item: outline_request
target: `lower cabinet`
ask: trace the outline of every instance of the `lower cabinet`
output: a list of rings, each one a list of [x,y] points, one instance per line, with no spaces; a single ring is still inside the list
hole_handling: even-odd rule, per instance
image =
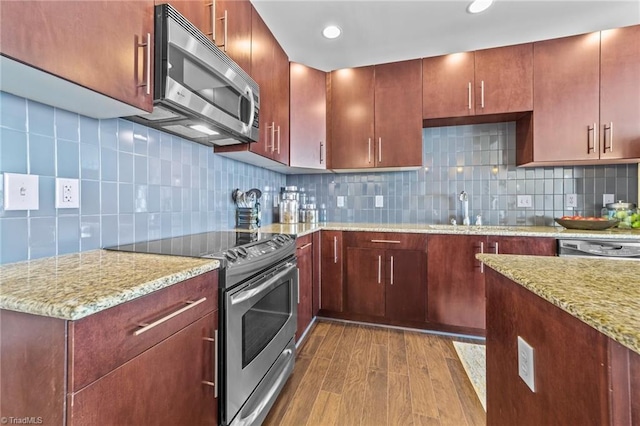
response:
[[[426,235],[416,234],[357,232],[344,232],[346,266],[346,313],[361,316],[362,320],[368,317],[380,318],[389,322],[415,321],[424,322],[426,305],[427,271]]]
[[[486,252],[505,254],[545,255],[552,256],[556,254],[556,242],[554,238],[477,236],[461,235],[430,235],[428,243],[428,293],[427,322],[456,331],[474,334],[484,334],[485,324],[485,297],[484,266],[474,258],[477,253]]]
[[[296,238],[296,253],[299,272],[299,277],[297,321],[296,342],[299,342],[305,331],[308,327],[313,317],[313,252],[314,248],[312,234]]]
[[[321,233],[321,250],[320,269],[321,273],[320,280],[321,281],[320,288],[319,306],[321,310],[326,311],[338,312],[339,313],[344,311],[344,297],[343,272],[344,268],[343,255],[343,231],[327,231],[323,230]]]
[[[26,415],[42,418],[44,424],[58,424],[79,425],[114,424],[187,424],[218,425],[217,377],[218,271],[212,271],[75,321],[69,321],[10,311],[0,310],[1,391],[0,396],[2,417],[22,418]]]

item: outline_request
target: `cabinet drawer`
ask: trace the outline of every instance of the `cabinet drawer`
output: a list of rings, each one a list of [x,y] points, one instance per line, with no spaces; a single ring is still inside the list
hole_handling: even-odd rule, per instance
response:
[[[296,239],[296,249],[299,250],[306,250],[311,247],[312,243],[312,234],[309,234],[304,236],[298,237]],[[297,254],[300,255],[300,253]]]
[[[218,271],[212,271],[109,309],[100,312],[69,324],[69,352],[70,390],[75,391],[80,389],[207,314],[218,309]],[[144,323],[150,326],[143,328]]]
[[[422,250],[426,251],[427,236],[423,234],[368,232],[344,232],[345,245],[348,247],[371,248],[390,249],[403,249]]]

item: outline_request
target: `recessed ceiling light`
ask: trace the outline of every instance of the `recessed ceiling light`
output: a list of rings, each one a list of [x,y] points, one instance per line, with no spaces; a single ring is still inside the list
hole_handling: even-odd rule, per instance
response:
[[[493,2],[493,0],[475,0],[468,6],[467,10],[468,12],[473,14],[482,12],[489,8]]]
[[[334,39],[340,36],[341,32],[341,29],[337,26],[333,25],[329,25],[323,29],[322,33],[324,37],[330,39]]]

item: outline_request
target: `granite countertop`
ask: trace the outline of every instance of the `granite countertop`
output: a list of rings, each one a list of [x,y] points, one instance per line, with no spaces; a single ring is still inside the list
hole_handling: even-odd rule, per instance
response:
[[[547,257],[532,256],[479,254],[475,256],[488,266],[599,331],[628,348],[640,354],[640,262],[632,260],[614,260],[587,258]]]
[[[432,225],[426,224],[380,224],[358,223],[330,223],[323,224],[272,224],[261,228],[261,232],[270,232],[290,234],[300,236],[315,232],[321,229],[339,231],[399,232],[408,233],[478,235],[515,236],[561,238],[609,239],[622,240],[640,240],[640,231],[628,229],[614,229],[599,231],[570,230],[561,227],[547,226],[472,226],[456,225],[458,226],[439,224]]]
[[[220,263],[215,260],[173,256],[129,253],[101,250],[92,251],[3,265],[0,266],[0,308],[32,314],[69,320],[76,320],[190,278],[218,268]]]

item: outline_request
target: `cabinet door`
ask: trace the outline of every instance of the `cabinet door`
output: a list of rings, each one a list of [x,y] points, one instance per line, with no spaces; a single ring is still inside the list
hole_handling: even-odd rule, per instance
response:
[[[386,282],[386,317],[393,320],[407,320],[423,322],[425,320],[427,280],[426,273],[426,255],[424,251],[404,250],[388,250],[386,254],[387,277]]]
[[[465,52],[423,59],[423,119],[456,117],[474,115],[473,91],[474,81],[474,52]]]
[[[475,51],[475,115],[529,111],[533,110],[533,43]]]
[[[252,37],[251,70],[253,79],[257,82],[260,88],[260,108],[259,125],[260,129],[259,136],[259,140],[255,143],[250,144],[250,151],[269,158],[273,158],[275,147],[273,143],[275,137],[275,128],[272,126],[275,121],[275,98],[277,95],[277,88],[272,75],[272,70],[275,59],[275,53],[273,43],[273,37],[270,31],[258,13],[252,7]]]
[[[274,103],[274,120],[276,128],[275,132],[274,149],[273,159],[287,165],[289,164],[289,96],[290,85],[289,68],[290,68],[288,58],[284,51],[272,35],[272,40],[274,52],[274,62],[271,66],[272,78],[275,84]]]
[[[502,237],[488,236],[488,252],[498,254],[516,254],[523,255],[546,256],[555,256],[557,251],[557,244],[554,238],[520,237]]]
[[[72,425],[91,425],[102,424],[106,421],[111,424],[183,424],[214,425],[218,423],[217,404],[213,387],[203,383],[215,381],[214,364],[215,342],[207,340],[214,337],[214,332],[217,328],[217,310],[195,322],[76,393],[68,396],[68,422]]]
[[[428,281],[427,299],[428,303],[427,314],[428,321],[446,325],[484,329],[485,325],[485,306],[484,281],[480,270],[482,265],[475,258],[475,254],[481,251],[481,247],[486,249],[486,236],[433,235],[428,238],[428,257],[427,261]]]
[[[321,231],[321,285],[320,308],[326,310],[338,312],[342,312],[344,309],[343,297],[344,293],[343,284],[343,240],[341,231]]]
[[[311,234],[299,240],[297,247],[296,253],[299,272],[299,300],[297,312],[298,317],[297,322],[296,341],[299,341],[302,335],[310,323],[312,318],[312,290],[313,258],[312,254],[313,250],[313,244],[311,240]]]
[[[385,167],[418,166],[422,165],[422,60],[412,60],[375,66],[375,167]]]
[[[347,310],[351,313],[362,314],[383,317],[385,314],[385,286],[384,279],[386,272],[385,251],[381,250],[351,247],[347,247],[346,261],[347,265]]]
[[[374,154],[374,66],[336,70],[331,73],[331,167],[337,169],[366,168],[375,167]]]
[[[234,60],[244,71],[251,75],[251,66],[252,8],[251,3],[247,0],[215,0],[215,13],[218,20],[215,27],[216,37],[216,42],[230,58]]]
[[[599,114],[599,83],[600,63],[599,59],[600,43],[599,33],[588,34],[534,43],[534,103],[533,134],[534,138],[533,157],[534,162],[548,161],[553,162],[580,160],[591,160],[599,158],[598,135],[593,134],[598,130]]]
[[[326,169],[326,109],[327,105],[326,96],[326,73],[297,63],[290,63],[290,166],[322,169]]]
[[[115,4],[110,1],[4,1],[0,3],[2,54],[123,102],[148,111],[152,110],[153,94],[151,68],[153,61],[153,0],[122,1]],[[151,44],[143,47],[139,44],[147,42],[148,36]],[[147,53],[151,59],[149,64]]]
[[[601,32],[600,105],[600,158],[612,159],[629,158],[640,158],[640,25],[610,30]]]

